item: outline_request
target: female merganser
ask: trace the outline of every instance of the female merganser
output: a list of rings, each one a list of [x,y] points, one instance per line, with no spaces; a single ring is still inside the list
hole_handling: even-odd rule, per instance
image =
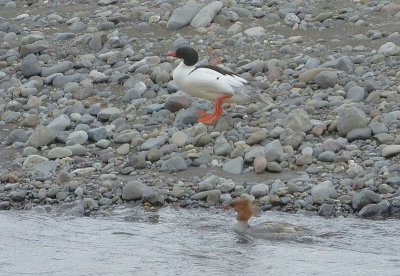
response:
[[[175,70],[173,74],[173,78],[179,88],[185,92],[197,97],[203,98],[211,101],[215,101],[214,112],[210,114],[200,110],[198,112],[199,117],[198,121],[207,124],[213,124],[216,119],[224,112],[221,106],[222,102],[243,104],[259,100],[265,103],[270,103],[261,94],[258,90],[251,93],[247,93],[245,85],[248,81],[230,72],[225,70],[220,67],[211,65],[195,65],[198,61],[198,55],[197,51],[190,47],[180,47],[175,51],[164,55],[184,59]]]
[[[315,235],[315,232],[312,230],[287,223],[281,222],[265,222],[257,225],[251,226],[248,224],[248,220],[254,215],[256,211],[253,205],[248,198],[241,198],[232,201],[229,206],[221,207],[225,209],[232,207],[237,213],[236,222],[233,227],[235,232],[253,237],[277,240],[288,239],[292,239],[303,236],[310,236]]]

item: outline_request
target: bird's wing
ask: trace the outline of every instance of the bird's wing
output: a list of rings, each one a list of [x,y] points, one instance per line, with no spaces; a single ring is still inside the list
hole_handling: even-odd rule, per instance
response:
[[[246,80],[235,75],[216,66],[201,66],[197,67],[189,73],[187,79],[191,84],[200,86],[204,89],[208,88],[212,90],[217,90],[223,93],[234,93],[235,89],[244,87],[247,82]]]

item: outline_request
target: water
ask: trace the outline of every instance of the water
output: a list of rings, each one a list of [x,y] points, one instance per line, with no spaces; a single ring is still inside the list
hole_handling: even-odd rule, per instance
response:
[[[165,208],[155,212],[144,211],[139,206],[115,210],[109,216],[85,217],[62,217],[50,214],[39,214],[33,211],[29,212],[0,211],[0,275],[193,275],[365,275],[400,275],[400,223],[396,220],[377,221],[353,219],[328,219],[275,212],[262,212],[259,217],[253,218],[251,222],[256,223],[268,220],[284,221],[332,233],[328,238],[310,238],[299,241],[273,241],[246,238],[235,234],[231,228],[234,216],[233,211],[197,209],[188,210],[184,209]]]

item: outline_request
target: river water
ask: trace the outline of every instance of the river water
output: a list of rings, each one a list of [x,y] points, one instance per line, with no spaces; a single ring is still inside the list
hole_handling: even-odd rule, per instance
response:
[[[284,221],[311,228],[319,231],[332,233],[327,237],[317,237],[294,241],[273,241],[243,237],[234,233],[231,228],[235,214],[231,211],[212,209],[186,209],[164,208],[156,212],[146,211],[140,207],[128,207],[114,210],[111,214],[91,217],[67,217],[54,214],[40,214],[34,211],[0,211],[0,275],[6,276],[11,275],[308,275],[400,275],[400,224],[398,220],[387,220],[375,221],[352,218],[340,219],[325,219],[321,217],[289,214],[277,212],[261,212],[258,217],[252,218],[251,223],[257,223],[268,220]]]

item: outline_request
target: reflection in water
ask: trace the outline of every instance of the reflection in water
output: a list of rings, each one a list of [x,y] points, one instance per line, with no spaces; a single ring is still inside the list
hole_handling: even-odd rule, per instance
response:
[[[197,209],[188,210],[182,209],[164,208],[157,212],[147,212],[139,207],[115,210],[111,215],[98,217],[57,217],[50,214],[38,214],[34,212],[0,212],[0,275],[180,275],[245,275],[397,275],[400,267],[399,239],[400,225],[396,220],[375,221],[354,219],[328,219],[275,212],[261,213],[259,217],[252,219],[254,224],[268,220],[283,221],[311,228],[323,232],[330,232],[329,237],[309,237],[294,241],[274,241],[255,239],[235,234],[231,228],[235,216],[232,211]]]

